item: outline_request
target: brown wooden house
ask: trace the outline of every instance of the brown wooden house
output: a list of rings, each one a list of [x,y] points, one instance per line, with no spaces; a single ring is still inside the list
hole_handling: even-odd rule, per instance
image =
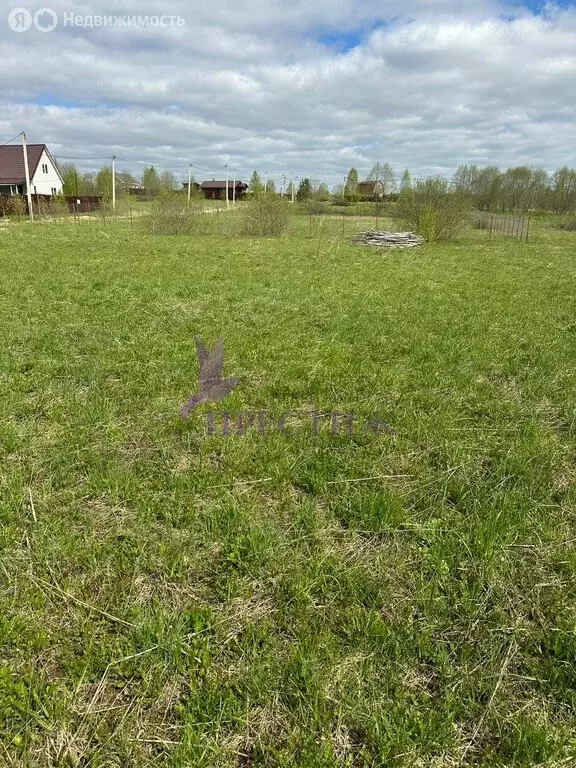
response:
[[[364,181],[357,184],[357,194],[360,199],[374,201],[381,200],[384,195],[384,184],[380,181]]]
[[[198,186],[205,199],[226,199],[226,181],[213,180],[211,181],[204,181]],[[238,200],[244,198],[249,185],[240,181],[236,181],[235,186],[235,198]],[[234,196],[233,188],[234,184],[232,180],[228,180],[228,199],[232,200]],[[187,188],[187,182],[184,187]]]

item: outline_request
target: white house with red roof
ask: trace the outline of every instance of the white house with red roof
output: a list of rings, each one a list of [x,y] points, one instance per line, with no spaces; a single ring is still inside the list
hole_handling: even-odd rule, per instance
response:
[[[61,195],[63,190],[63,180],[56,163],[45,144],[29,144],[27,148],[31,193],[42,195]],[[23,146],[18,145],[0,146],[0,195],[27,195]]]

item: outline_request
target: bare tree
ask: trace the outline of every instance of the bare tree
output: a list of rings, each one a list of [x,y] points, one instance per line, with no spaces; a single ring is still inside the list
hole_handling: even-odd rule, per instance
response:
[[[383,195],[389,195],[395,193],[397,190],[397,186],[395,176],[391,165],[388,163],[380,164],[378,161],[373,167],[367,177],[366,181],[378,181],[382,183],[383,187]]]
[[[552,177],[551,189],[552,193],[552,206],[556,213],[568,213],[576,211],[576,169],[571,169],[565,166],[556,170]]]

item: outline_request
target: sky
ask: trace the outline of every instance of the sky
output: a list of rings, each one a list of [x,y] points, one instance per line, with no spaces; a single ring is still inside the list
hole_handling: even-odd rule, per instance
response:
[[[46,27],[58,21],[52,32],[35,28],[14,30],[14,8],[23,8],[33,14],[46,6],[39,2],[1,0],[0,7],[0,144],[23,130],[31,143],[46,143],[56,158],[71,158],[83,171],[100,167],[116,154],[119,168],[139,173],[145,163],[170,169],[183,181],[191,163],[197,180],[225,177],[224,165],[246,181],[254,169],[276,179],[309,176],[336,186],[352,166],[364,177],[375,162],[390,163],[399,178],[406,167],[416,177],[453,174],[460,163],[506,167],[524,164],[552,169],[565,165],[576,166],[576,0],[555,3],[524,0],[231,0],[108,0],[108,4],[45,0],[53,14],[43,12],[38,21]],[[70,24],[72,14],[77,22],[99,16],[163,17],[163,24],[98,26]]]

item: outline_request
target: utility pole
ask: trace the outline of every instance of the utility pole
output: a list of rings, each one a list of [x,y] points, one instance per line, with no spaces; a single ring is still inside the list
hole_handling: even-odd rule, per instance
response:
[[[115,154],[112,159],[112,207],[114,212],[116,209],[116,185],[115,162]]]
[[[192,169],[192,165],[189,166],[188,179],[187,204],[188,208],[190,207],[191,197],[191,185]]]
[[[346,186],[347,176],[344,177],[344,182],[342,190],[342,199],[346,198],[345,197]]]
[[[228,168],[228,164],[227,163],[225,167],[226,169],[226,204],[227,210],[229,207],[228,186],[229,174]]]
[[[266,193],[267,189],[267,177],[268,173],[269,172],[265,171],[264,176],[264,193]]]
[[[283,175],[282,185],[281,194],[282,198],[284,196],[286,179],[287,178],[286,175]]]
[[[22,132],[22,139],[24,162],[25,174],[25,178],[27,190],[27,196],[29,215],[29,219],[32,223],[34,219],[30,179],[29,170],[28,156],[27,149],[26,136],[25,132]]]
[[[295,193],[295,179],[294,175],[292,175],[291,184],[291,202],[294,203]]]
[[[237,204],[236,203],[236,169],[233,169],[233,192],[232,190],[233,198],[233,205]]]

